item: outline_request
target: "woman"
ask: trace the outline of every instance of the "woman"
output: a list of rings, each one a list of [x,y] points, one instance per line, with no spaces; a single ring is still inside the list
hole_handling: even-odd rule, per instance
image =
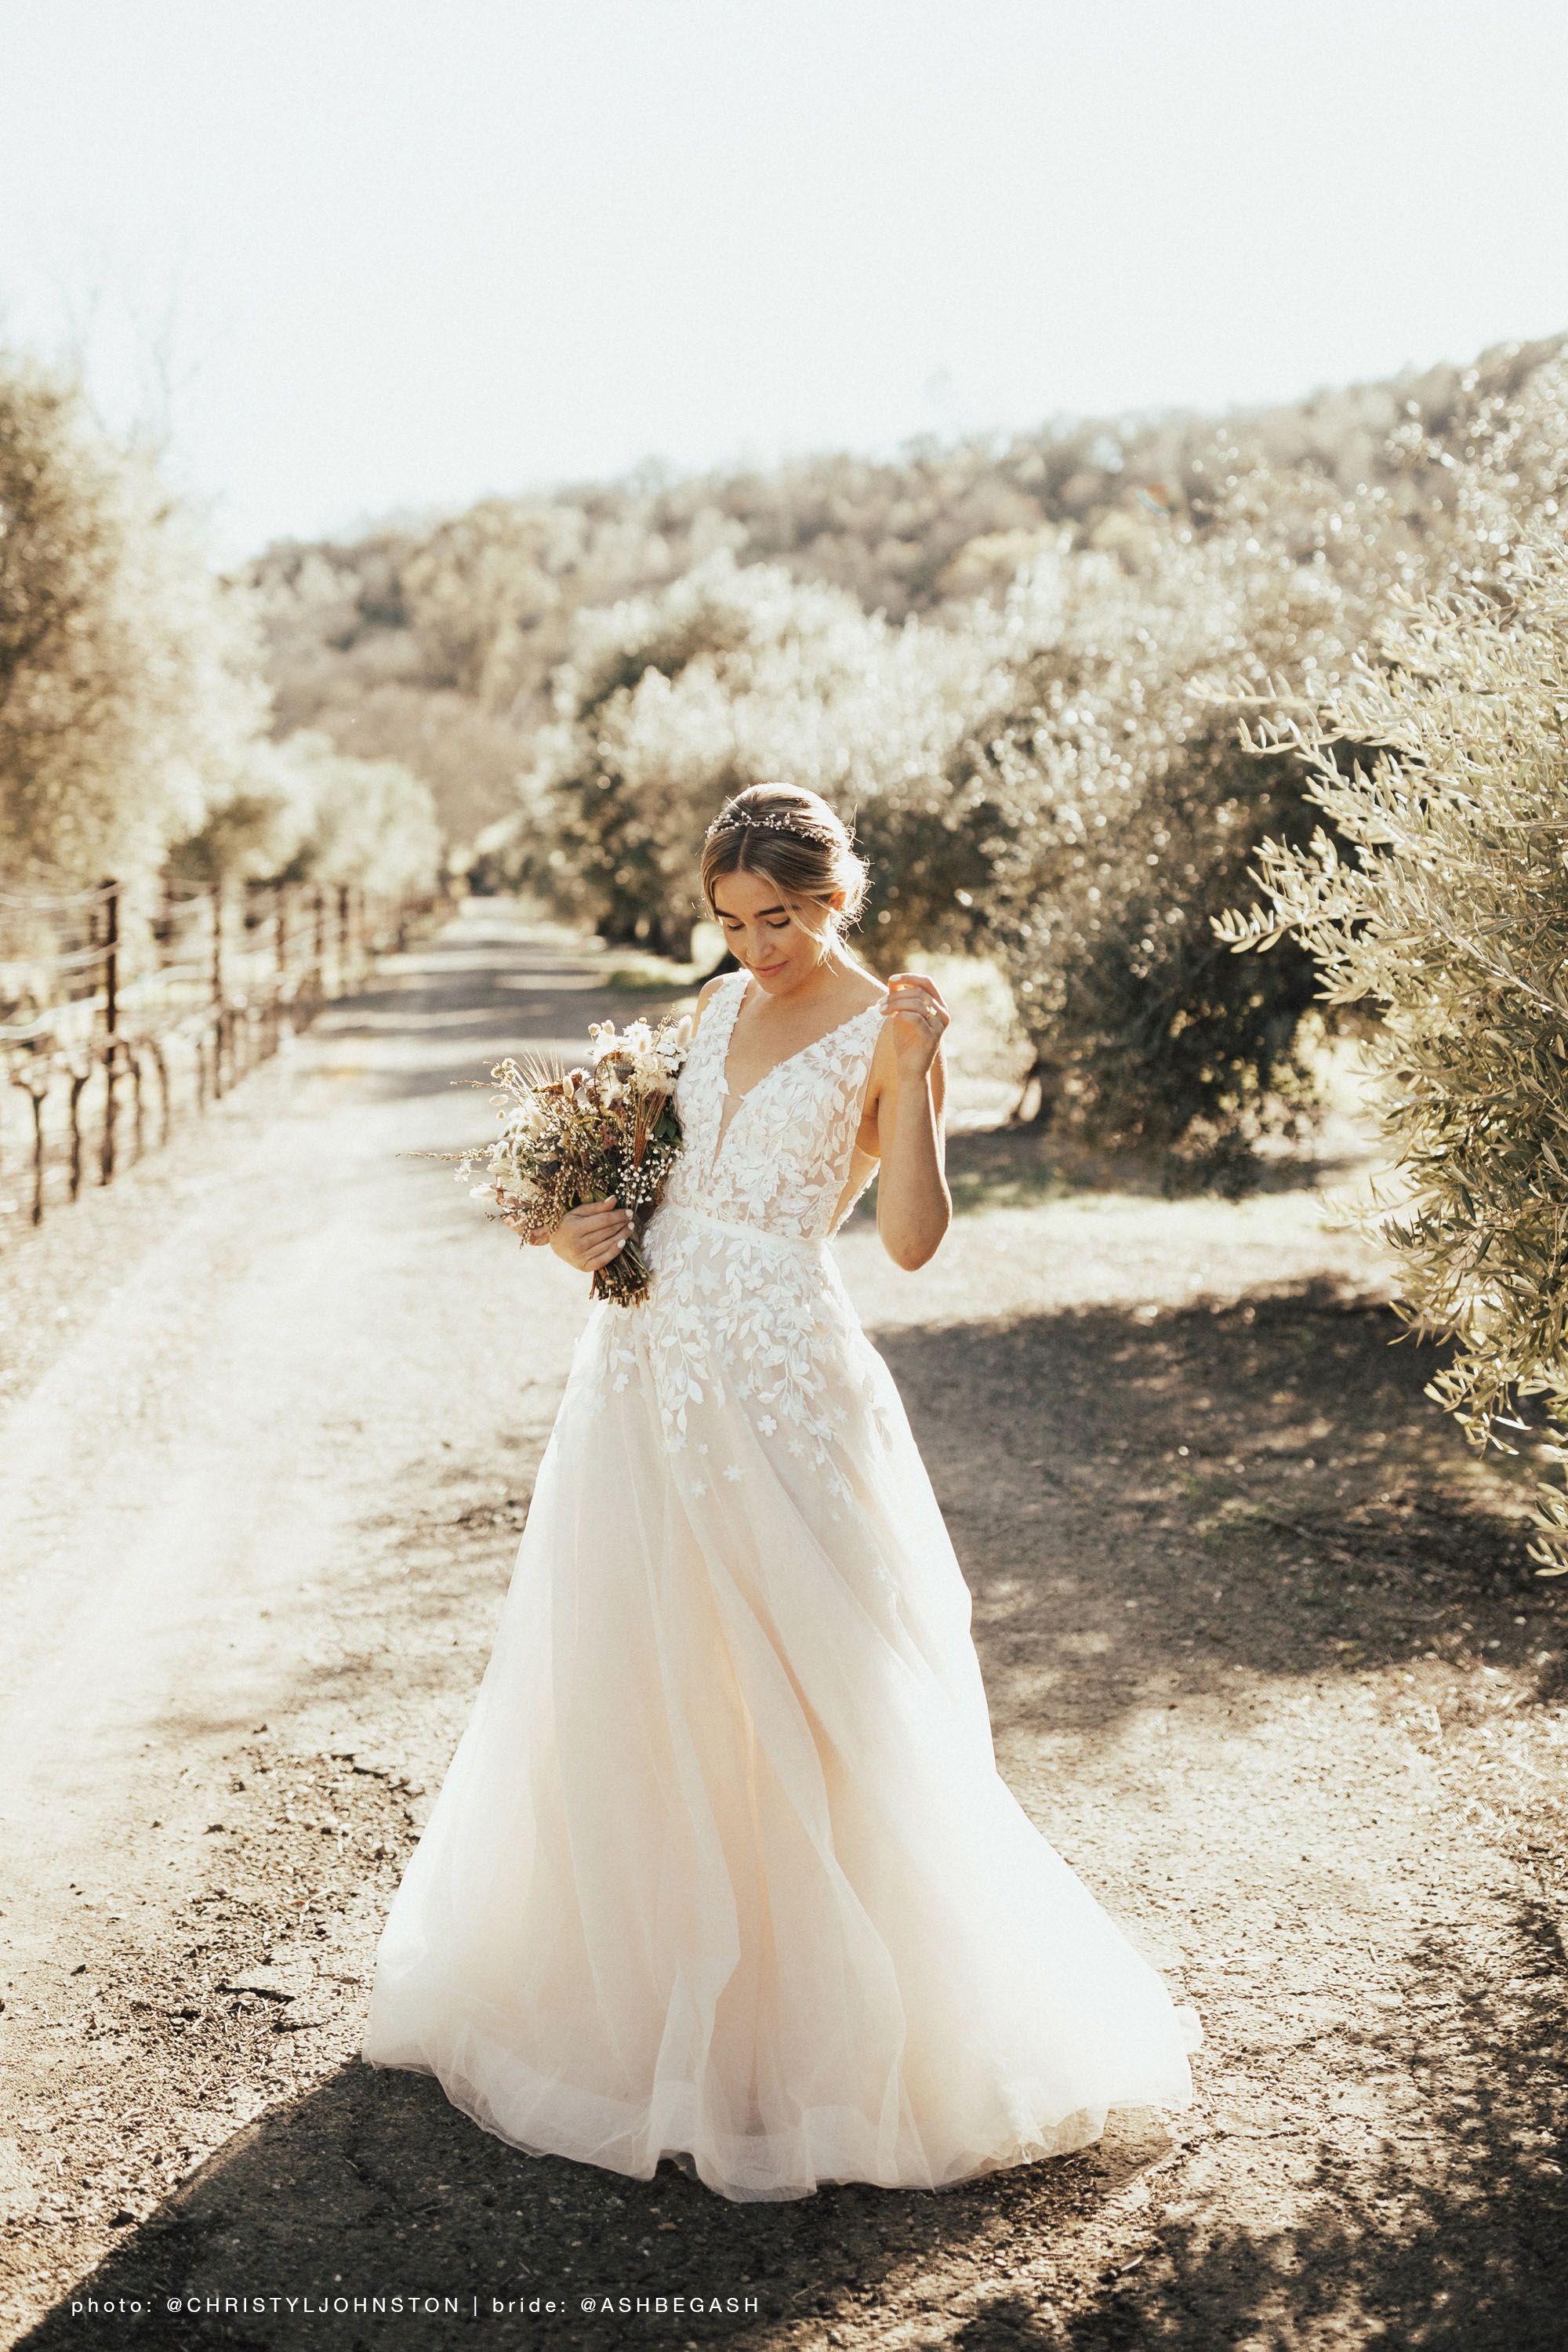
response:
[[[815,793],[768,784],[735,795],[706,836],[700,881],[740,968],[706,984],[677,1096],[686,1145],[645,1237],[652,1286],[640,1307],[592,1306],[542,1464],[493,1652],[464,1735],[383,1932],[363,2053],[371,2063],[433,2072],[455,2105],[504,2140],[647,2179],[666,2154],[731,2199],[795,2198],[831,2179],[930,2189],[1085,2145],[1116,2105],[1187,2105],[1199,2028],[1024,1813],[997,1773],[963,1580],[889,1369],[866,1339],[826,1243],[879,1166],[878,1231],[897,1263],[912,1270],[931,1257],[952,1213],[942,1166],[943,1001],[929,978],[900,973],[884,991],[843,944],[866,880],[841,822]],[[565,1217],[552,1245],[581,1271],[605,1265],[625,1241],[626,1213],[610,1200]]]

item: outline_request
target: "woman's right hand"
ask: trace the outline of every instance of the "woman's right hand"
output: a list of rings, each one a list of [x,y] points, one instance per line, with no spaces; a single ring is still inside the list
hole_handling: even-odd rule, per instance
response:
[[[578,1207],[563,1217],[551,1237],[551,1247],[567,1263],[581,1272],[593,1273],[611,1261],[623,1245],[632,1228],[632,1216],[609,1195],[605,1201]]]

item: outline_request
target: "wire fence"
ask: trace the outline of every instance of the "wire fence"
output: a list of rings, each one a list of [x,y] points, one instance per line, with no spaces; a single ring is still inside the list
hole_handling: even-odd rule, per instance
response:
[[[56,893],[0,888],[0,1242],[12,1221],[41,1223],[48,1207],[78,1199],[87,1184],[110,1184],[120,1169],[166,1139],[180,1118],[203,1111],[278,1047],[285,1032],[301,1032],[325,1003],[354,992],[379,955],[400,948],[446,904],[437,894],[382,898],[354,886],[259,885],[164,896],[153,908],[132,900],[112,877],[90,889]]]

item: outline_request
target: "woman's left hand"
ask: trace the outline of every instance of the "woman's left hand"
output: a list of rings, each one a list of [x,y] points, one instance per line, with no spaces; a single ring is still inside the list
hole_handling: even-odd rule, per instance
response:
[[[951,1016],[935,982],[924,974],[900,971],[890,976],[883,1015],[891,1024],[896,1061],[900,1078],[921,1079],[930,1069]]]

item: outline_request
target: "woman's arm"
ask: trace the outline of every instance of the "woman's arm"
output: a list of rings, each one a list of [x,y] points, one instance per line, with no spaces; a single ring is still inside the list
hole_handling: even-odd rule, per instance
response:
[[[890,1068],[878,1094],[877,1115],[880,1165],[877,1202],[877,1228],[886,1249],[899,1265],[911,1272],[928,1262],[943,1238],[952,1216],[952,1202],[945,1180],[942,1113],[946,1087],[940,1043],[950,1016],[934,982],[921,974],[898,973],[889,980],[886,1030],[891,1038]]]

